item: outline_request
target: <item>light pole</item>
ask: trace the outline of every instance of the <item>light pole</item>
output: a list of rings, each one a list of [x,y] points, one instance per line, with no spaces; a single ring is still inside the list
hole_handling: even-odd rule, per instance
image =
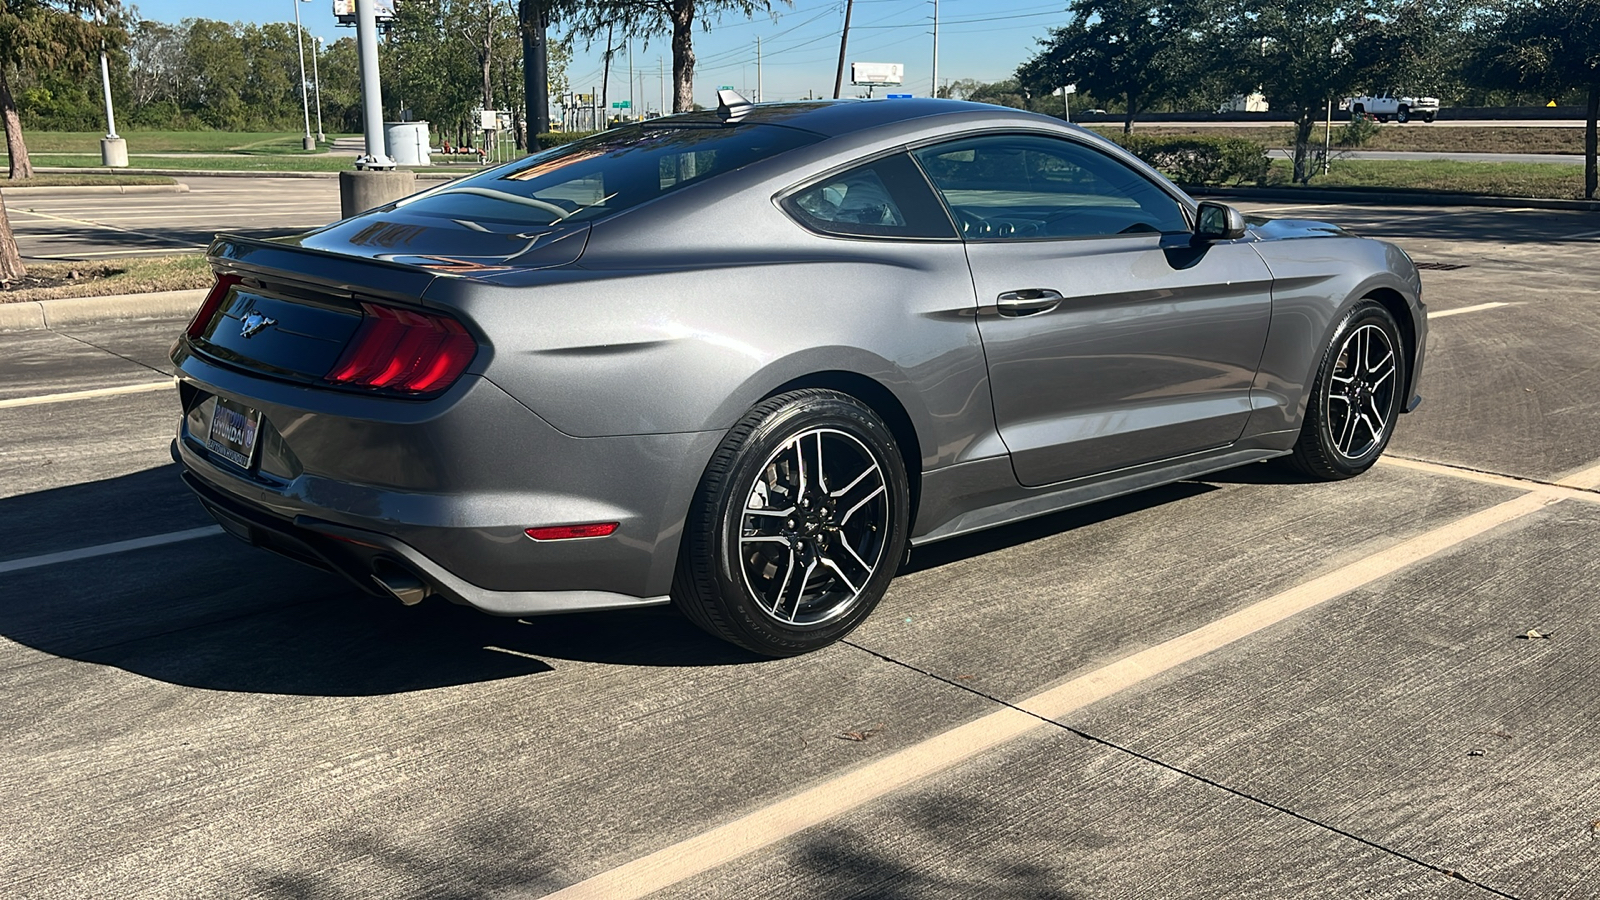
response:
[[[313,72],[313,81],[315,89],[317,122],[317,139],[320,143],[326,141],[323,127],[321,109],[320,92],[319,58],[323,41],[322,37],[316,35],[314,39]]]
[[[314,151],[317,145],[311,134],[310,127],[309,101],[304,61],[303,30],[298,9],[300,2],[309,2],[309,0],[290,0],[294,4],[297,44],[299,55],[300,79],[302,94],[304,121],[303,149],[307,151]]]
[[[100,63],[108,128],[106,136],[102,140],[102,162],[107,167],[128,167],[128,160],[125,140],[116,134],[112,96],[107,58],[104,40],[101,40]],[[97,24],[104,25],[103,16],[97,12],[96,17]]]

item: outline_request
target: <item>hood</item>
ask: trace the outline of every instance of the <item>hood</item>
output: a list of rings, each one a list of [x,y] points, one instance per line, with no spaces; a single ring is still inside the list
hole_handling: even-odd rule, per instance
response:
[[[1247,216],[1246,221],[1252,233],[1264,241],[1325,237],[1355,237],[1358,236],[1336,225],[1312,220],[1288,219],[1278,219],[1255,216]]]

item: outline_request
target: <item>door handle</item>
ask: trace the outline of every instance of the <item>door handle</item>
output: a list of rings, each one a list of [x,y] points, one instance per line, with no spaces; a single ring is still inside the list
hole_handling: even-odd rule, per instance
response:
[[[999,315],[1007,317],[1020,317],[1050,311],[1060,304],[1064,298],[1061,293],[1050,289],[1022,289],[1003,293],[998,296],[996,305]]]

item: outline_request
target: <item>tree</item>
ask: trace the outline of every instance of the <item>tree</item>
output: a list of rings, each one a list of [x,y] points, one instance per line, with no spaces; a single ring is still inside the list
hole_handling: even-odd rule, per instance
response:
[[[990,83],[981,82],[975,79],[958,79],[938,88],[936,96],[941,98],[958,99],[1022,109],[1031,109],[1031,92],[1014,79]]]
[[[3,118],[12,179],[32,177],[33,171],[23,136],[17,104],[11,87],[11,71],[50,71],[86,75],[97,62],[102,42],[117,43],[121,32],[119,4],[114,0],[8,0],[0,5],[0,114]],[[86,16],[97,16],[109,23],[102,25]],[[0,280],[7,280],[0,271]]]
[[[1541,96],[1554,97],[1569,91],[1582,91],[1586,96],[1585,153],[1585,197],[1595,199],[1600,174],[1597,170],[1597,120],[1600,116],[1600,0],[1526,0],[1511,6],[1486,26],[1489,38],[1474,68],[1482,85],[1539,91]]]
[[[1187,90],[1198,58],[1196,35],[1202,4],[1194,0],[1073,0],[1068,8],[1072,18],[1066,26],[1052,29],[1049,37],[1040,41],[1044,49],[1017,69],[1019,80],[1041,96],[1067,84],[1078,84],[1101,98],[1121,98],[1125,106],[1124,133],[1131,132],[1138,114],[1158,102],[1174,98]]]
[[[565,14],[566,23],[574,34],[590,40],[614,28],[624,38],[642,37],[647,39],[664,34],[669,34],[672,54],[673,112],[686,112],[694,109],[693,80],[695,60],[692,37],[693,28],[698,22],[707,32],[724,11],[737,11],[749,18],[759,11],[773,14],[773,0],[570,0],[571,4]],[[785,5],[792,5],[792,0],[776,0]]]
[[[1309,147],[1312,128],[1325,114],[1328,103],[1353,92],[1374,76],[1384,22],[1392,17],[1399,4],[1391,0],[1238,0],[1214,19],[1212,65],[1232,75],[1235,91],[1246,92],[1259,86],[1274,108],[1286,107],[1295,114],[1294,181],[1305,184],[1312,176]]]

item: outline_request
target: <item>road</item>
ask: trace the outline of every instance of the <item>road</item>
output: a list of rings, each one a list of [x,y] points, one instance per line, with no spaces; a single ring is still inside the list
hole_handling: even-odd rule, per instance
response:
[[[88,259],[204,250],[215,233],[226,231],[260,237],[299,232],[340,218],[338,181],[333,178],[258,178],[254,177],[183,177],[188,193],[131,194],[37,193],[7,199],[8,212],[25,260]]]
[[[1399,241],[1428,271],[1433,335],[1418,411],[1402,420],[1388,461],[1351,482],[1307,485],[1261,464],[919,550],[873,617],[845,643],[797,660],[755,661],[698,632],[668,609],[509,621],[431,602],[412,609],[361,597],[337,580],[217,535],[178,483],[167,449],[176,416],[165,353],[178,321],[0,335],[0,719],[0,897],[25,898],[254,896],[275,898],[590,897],[955,898],[1590,898],[1599,895],[1600,631],[1600,400],[1600,219],[1550,210],[1245,206],[1249,210],[1325,219]],[[169,542],[107,552],[148,537]]]

